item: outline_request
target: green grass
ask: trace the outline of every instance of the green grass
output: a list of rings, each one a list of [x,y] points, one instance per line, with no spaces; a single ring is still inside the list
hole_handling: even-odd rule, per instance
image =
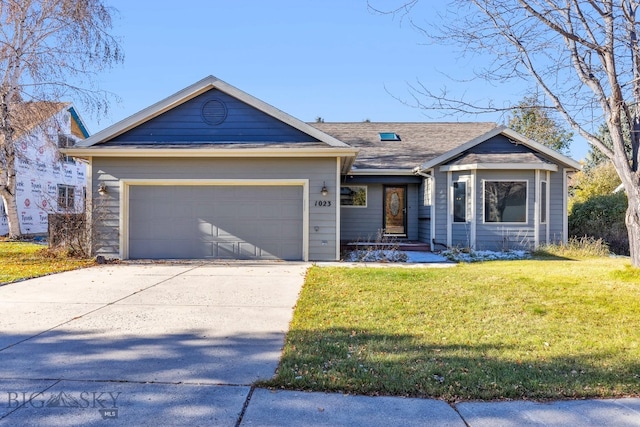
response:
[[[458,266],[447,269],[355,268],[351,269],[314,267],[309,272],[291,324],[277,376],[263,385],[281,388],[346,392],[350,393],[432,397],[452,401],[478,399],[555,399],[639,395],[640,385],[640,272],[629,267],[620,259],[594,258],[580,261],[500,261]]]
[[[0,284],[7,283],[22,279],[36,277],[58,272],[66,271],[89,266],[94,264],[94,260],[72,258],[67,256],[62,252],[57,252],[51,251],[41,245],[23,242],[14,242],[0,241]]]

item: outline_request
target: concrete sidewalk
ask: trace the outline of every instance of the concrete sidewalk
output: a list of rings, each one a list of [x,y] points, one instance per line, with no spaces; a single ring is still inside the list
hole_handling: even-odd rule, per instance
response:
[[[640,399],[591,400],[542,403],[525,402],[463,403],[454,406],[435,400],[267,390],[252,387],[255,380],[271,378],[277,367],[286,331],[309,263],[184,263],[180,264],[138,264],[108,265],[49,276],[0,287],[0,426],[156,426],[160,425],[185,426],[388,426],[395,425],[418,426],[640,426]]]

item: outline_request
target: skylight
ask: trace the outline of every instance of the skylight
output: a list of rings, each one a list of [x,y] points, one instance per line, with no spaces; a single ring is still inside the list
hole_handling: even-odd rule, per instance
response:
[[[380,140],[383,141],[401,141],[400,137],[397,133],[393,132],[381,132],[380,134],[379,132]]]

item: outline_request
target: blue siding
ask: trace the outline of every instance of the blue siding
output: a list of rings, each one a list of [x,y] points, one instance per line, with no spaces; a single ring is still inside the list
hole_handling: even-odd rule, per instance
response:
[[[522,144],[513,144],[508,138],[501,134],[489,139],[469,149],[467,153],[481,154],[494,153],[492,154],[503,153],[522,153],[535,152]]]
[[[267,142],[271,143],[290,142],[318,142],[318,140],[270,116],[227,94],[216,89],[212,89],[112,139],[108,144],[147,143],[169,143],[167,144],[198,142],[217,143],[244,143]],[[202,106],[210,100],[218,100],[226,106],[227,113],[226,118],[222,123],[215,125],[208,124],[202,117]]]

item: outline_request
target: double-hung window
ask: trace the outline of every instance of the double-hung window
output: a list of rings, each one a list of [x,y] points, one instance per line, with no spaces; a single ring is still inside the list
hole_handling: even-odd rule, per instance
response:
[[[59,183],[57,187],[58,191],[58,211],[73,211],[75,208],[75,187],[67,185],[60,184]]]

